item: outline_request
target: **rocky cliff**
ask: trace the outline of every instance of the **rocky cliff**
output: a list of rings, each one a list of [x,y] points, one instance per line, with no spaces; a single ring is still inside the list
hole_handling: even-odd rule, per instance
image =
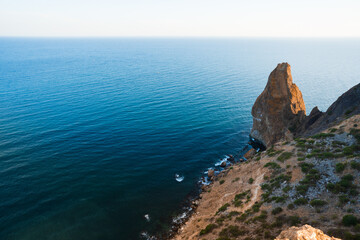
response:
[[[360,113],[360,84],[356,85],[343,94],[328,108],[326,112],[320,112],[316,106],[311,112],[310,115],[306,117],[301,126],[297,131],[297,135],[306,136],[310,136],[322,131],[343,120],[349,117]]]
[[[253,127],[251,131],[251,136],[266,146],[269,146],[277,142],[282,139],[291,139],[292,135],[291,131],[295,130],[304,120],[306,115],[305,105],[302,96],[302,94],[298,87],[292,82],[291,68],[288,63],[281,63],[271,72],[266,86],[264,90],[257,99],[252,109],[253,123]]]
[[[295,137],[309,136],[314,135],[352,116],[360,113],[360,84],[358,84],[343,94],[330,106],[326,112],[321,112],[317,107],[313,108],[309,116],[306,116],[305,106],[301,92],[297,86],[292,82],[291,69],[289,63],[280,63],[270,74],[266,87],[256,100],[252,108],[253,124],[250,136],[262,143],[266,148],[281,140],[291,140]]]

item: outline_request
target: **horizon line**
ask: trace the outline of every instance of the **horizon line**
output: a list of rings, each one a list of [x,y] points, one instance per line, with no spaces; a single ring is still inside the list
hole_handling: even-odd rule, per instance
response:
[[[36,36],[37,35],[31,36],[9,35],[0,35],[0,38],[228,38],[239,39],[243,38],[254,39],[359,39],[360,37],[360,36],[210,36],[212,35],[206,36],[171,36],[161,35],[148,36],[146,35],[142,36],[132,35],[134,36],[128,35],[130,36],[115,36],[117,35],[111,36],[96,36],[92,35],[84,36],[72,36],[68,35],[60,36],[40,36],[42,35]]]

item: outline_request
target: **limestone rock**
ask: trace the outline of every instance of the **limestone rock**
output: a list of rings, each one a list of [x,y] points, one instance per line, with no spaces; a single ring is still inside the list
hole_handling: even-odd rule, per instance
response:
[[[292,78],[290,65],[287,63],[280,63],[271,73],[264,91],[259,96],[255,102],[252,109],[253,125],[250,136],[263,143],[267,147],[283,139],[291,139],[293,136],[292,131],[294,132],[300,126],[306,115],[305,105],[302,96],[302,94],[298,87],[293,83]]]
[[[321,230],[314,228],[309,225],[305,225],[301,227],[292,227],[288,229],[281,232],[280,235],[275,239],[278,240],[340,240],[340,239],[332,237],[330,237],[322,232]]]

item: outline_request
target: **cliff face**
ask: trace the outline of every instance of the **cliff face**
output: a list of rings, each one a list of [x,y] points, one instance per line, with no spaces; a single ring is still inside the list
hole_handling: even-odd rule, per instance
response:
[[[319,111],[316,106],[312,111],[310,115],[305,119],[300,129],[298,129],[298,135],[309,136],[313,135],[324,130],[348,117],[358,114],[360,114],[360,84],[356,85],[343,94],[328,108],[326,112]]]
[[[250,136],[262,142],[265,146],[269,146],[277,142],[282,139],[292,139],[292,134],[290,130],[295,130],[304,121],[306,114],[305,105],[302,96],[302,94],[298,87],[293,83],[292,78],[290,65],[287,63],[280,63],[271,73],[268,79],[268,82],[264,90],[258,98],[252,108],[253,124]]]

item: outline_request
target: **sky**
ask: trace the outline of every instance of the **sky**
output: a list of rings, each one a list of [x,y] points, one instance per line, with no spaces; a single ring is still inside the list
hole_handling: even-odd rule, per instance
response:
[[[56,37],[177,37],[316,37],[360,37],[360,0],[0,0],[0,36]]]

